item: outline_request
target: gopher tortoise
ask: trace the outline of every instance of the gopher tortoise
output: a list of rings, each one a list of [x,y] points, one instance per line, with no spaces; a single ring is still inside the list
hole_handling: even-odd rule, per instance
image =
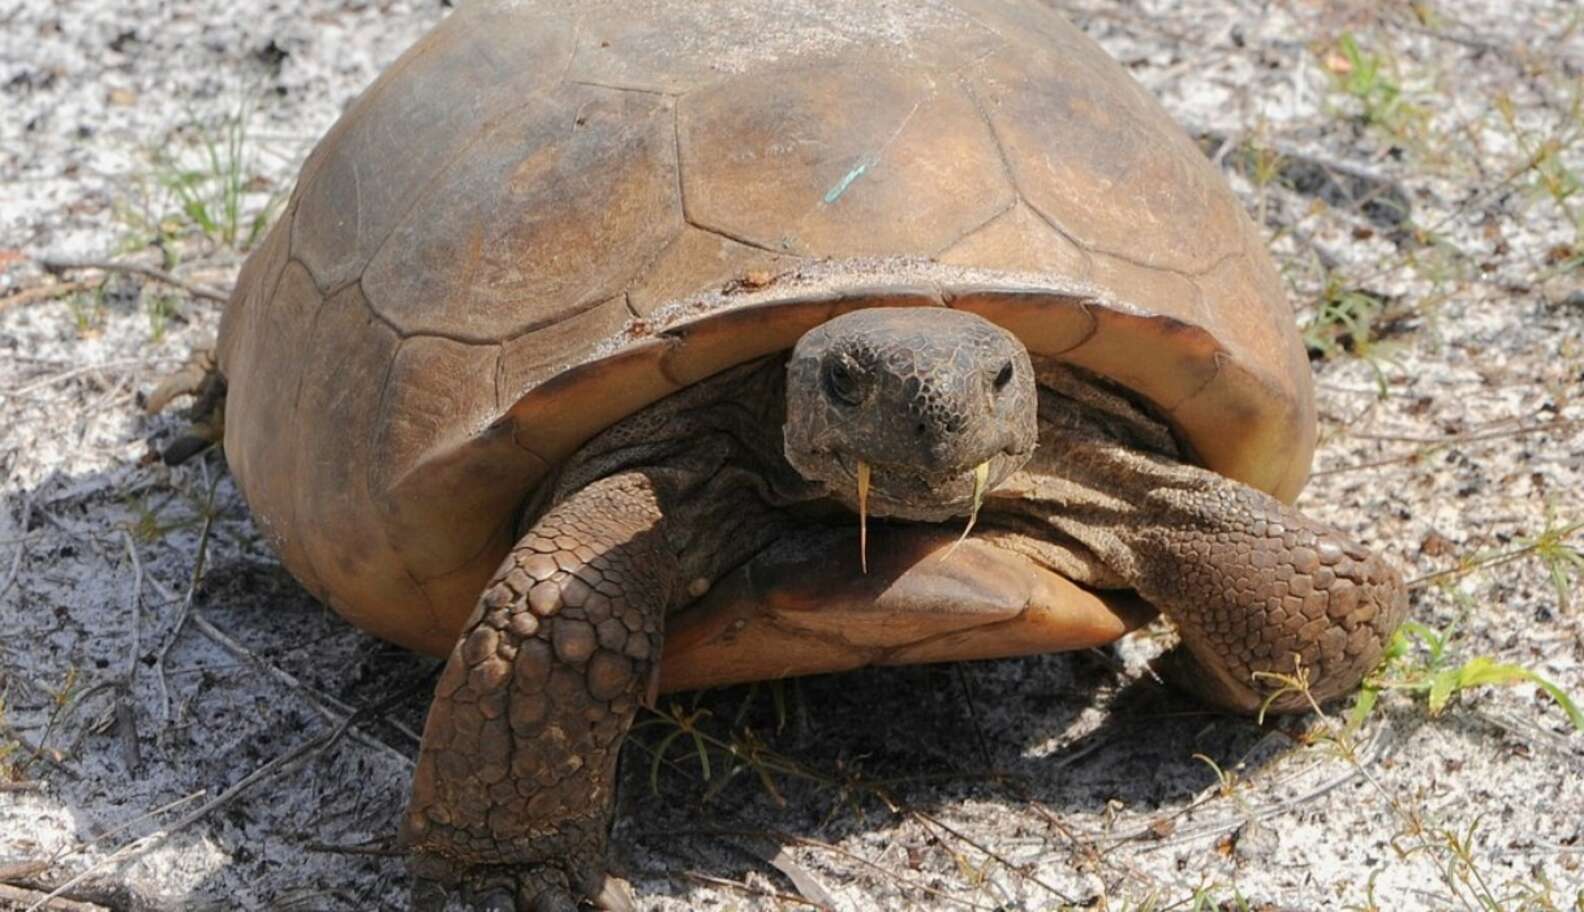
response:
[[[458,8],[364,91],[308,158],[280,221],[246,263],[224,315],[202,401],[247,503],[291,574],[348,620],[387,640],[449,659],[436,688],[402,831],[421,905],[459,891],[492,909],[631,908],[629,891],[604,869],[618,749],[637,709],[665,690],[897,663],[1018,655],[1104,644],[1163,612],[1180,634],[1176,677],[1224,708],[1296,710],[1353,688],[1378,659],[1407,602],[1397,572],[1344,535],[1291,509],[1310,464],[1316,425],[1307,359],[1259,233],[1201,152],[1121,68],[1065,20],[1033,1],[648,0],[642,3],[480,0]],[[190,370],[153,396],[154,405],[200,386]]]

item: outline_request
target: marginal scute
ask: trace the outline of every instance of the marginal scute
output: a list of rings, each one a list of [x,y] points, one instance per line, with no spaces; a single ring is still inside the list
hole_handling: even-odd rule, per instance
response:
[[[496,413],[495,383],[496,347],[464,344],[442,337],[420,336],[402,340],[384,379],[384,391],[377,404],[368,470],[368,488],[375,496],[396,486],[425,455],[468,439],[493,419]],[[415,510],[397,501],[383,501],[389,508],[386,518],[392,541],[409,573],[421,581],[449,574],[457,568],[455,552],[476,553],[493,529],[479,524],[469,508],[483,496],[478,483],[488,466],[475,466],[473,475],[453,490],[436,492],[452,506],[445,510]],[[515,463],[497,470],[495,481],[510,485]]]
[[[537,330],[509,339],[501,345],[495,384],[503,400],[496,405],[498,409],[506,409],[526,392],[578,362],[577,354],[590,340],[607,338],[618,333],[632,317],[624,299],[617,295]]]
[[[1105,376],[1140,394],[1161,410],[1170,411],[1205,387],[1217,373],[1217,358],[1222,354],[1217,340],[1201,326],[1162,316],[1139,315],[1122,310],[1092,305],[1088,307],[1094,321],[1095,331],[1079,345],[1062,354],[1063,360]],[[1148,348],[1148,357],[1142,357],[1141,338],[1151,338],[1154,342]]]
[[[549,472],[549,465],[534,453],[519,446],[511,426],[498,420],[469,437],[460,433],[448,443],[426,452],[421,460],[390,482],[389,488],[372,491],[378,522],[389,530],[404,554],[415,553],[412,566],[403,565],[403,572],[412,573],[427,585],[437,577],[458,574],[464,564],[487,577],[505,553],[505,547],[489,550],[488,543],[502,541],[501,527],[510,525],[513,508]],[[447,504],[447,516],[459,523],[455,527],[431,515],[437,502]]]
[[[1238,217],[1243,233],[1245,247],[1243,259],[1254,290],[1242,298],[1218,297],[1210,299],[1216,313],[1224,316],[1219,325],[1225,331],[1240,318],[1251,323],[1261,314],[1270,322],[1276,335],[1284,340],[1286,352],[1285,364],[1271,350],[1268,358],[1261,352],[1251,352],[1242,359],[1249,368],[1266,372],[1283,405],[1294,413],[1289,420],[1293,428],[1301,429],[1300,438],[1287,452],[1288,462],[1281,475],[1288,480],[1283,486],[1286,500],[1295,497],[1308,478],[1318,423],[1313,387],[1314,381],[1305,344],[1296,328],[1296,316],[1289,303],[1283,282],[1272,259],[1266,252],[1266,242],[1262,229],[1240,211]]]
[[[660,367],[668,345],[662,340],[649,339],[624,348],[604,358],[558,374],[528,391],[512,405],[499,425],[514,434],[518,447],[551,465],[587,440],[593,433],[681,388],[666,378]],[[570,391],[587,385],[601,387],[604,395],[587,399]],[[469,456],[468,447],[456,452],[463,461]]]
[[[417,580],[426,598],[431,622],[426,625],[415,625],[408,631],[409,639],[399,641],[418,651],[433,655],[444,655],[454,643],[456,631],[461,628],[500,561],[499,555],[505,553],[516,539],[516,524],[510,517],[498,524],[482,545],[466,556],[461,565],[440,576]],[[420,539],[417,543],[437,554],[449,554],[451,543],[441,540]],[[393,542],[403,546],[403,561],[410,560],[411,549],[402,538],[393,537]]]
[[[1093,297],[1075,289],[1071,294],[1018,295],[991,288],[959,290],[953,293],[949,306],[977,314],[1013,332],[1035,355],[1058,356],[1072,350],[1094,335],[1097,323],[1088,305]]]
[[[700,276],[724,276],[744,287],[750,287],[759,280],[772,281],[776,275],[797,261],[795,257],[758,248],[689,225],[647,267],[627,295],[633,312],[645,318],[659,306],[700,291]]]
[[[227,374],[229,408],[247,414],[256,409],[263,413],[262,423],[279,428],[280,410],[292,404],[279,402],[282,378],[294,385],[300,365],[296,361],[273,371],[270,366],[281,352],[294,347],[305,322],[310,325],[321,301],[310,276],[298,265],[298,277],[307,280],[281,294],[289,259],[289,210],[282,223],[269,233],[261,246],[244,264],[222,317],[216,353]],[[231,423],[226,427],[228,462],[238,477],[247,477],[247,463],[253,456],[253,430]],[[253,375],[275,373],[274,383],[249,382]]]
[[[469,437],[497,415],[495,391],[496,347],[463,343],[437,336],[420,336],[403,339],[390,367],[379,406],[370,483],[375,490],[385,490],[421,457],[449,439]]]
[[[851,292],[838,299],[779,304],[768,307],[744,307],[724,312],[714,317],[680,326],[671,331],[672,337],[686,342],[667,348],[660,367],[666,377],[679,387],[698,382],[724,369],[786,348],[784,339],[798,337],[808,330],[841,314],[862,307],[915,307],[940,306],[941,301],[934,288],[878,287]],[[769,320],[775,320],[779,332],[767,333],[758,330]]]
[[[309,273],[300,263],[283,261],[277,274],[259,279],[270,293],[247,299],[247,309],[241,319],[247,332],[220,349],[231,361],[247,369],[228,374],[226,438],[225,445],[228,463],[238,479],[260,527],[288,568],[312,590],[320,585],[296,511],[296,493],[301,489],[293,460],[302,448],[312,445],[313,427],[301,421],[297,402],[302,387],[304,330],[313,326],[324,302]],[[246,286],[239,286],[239,294],[249,294]],[[248,416],[246,421],[234,420],[239,415]]]
[[[244,263],[237,278],[235,289],[223,311],[216,355],[223,363],[236,365],[239,372],[252,370],[253,359],[259,355],[259,344],[255,328],[264,309],[269,307],[290,254],[290,223],[292,212],[290,205],[281,217],[280,227],[268,233],[260,246]]]
[[[1125,310],[1143,313],[1153,313],[1214,331],[1215,319],[1206,304],[1203,293],[1196,279],[1171,270],[1143,266],[1109,254],[1096,252],[1091,256],[1091,281],[1101,288]],[[1231,346],[1237,346],[1238,339],[1225,340]]]
[[[1224,259],[1212,270],[1194,279],[1211,314],[1248,315],[1243,319],[1230,319],[1212,324],[1228,346],[1236,349],[1251,363],[1303,368],[1302,373],[1308,375],[1306,356],[1301,366],[1289,363],[1295,352],[1291,345],[1295,317],[1290,308],[1263,306],[1266,300],[1276,300],[1285,305],[1278,279],[1263,274],[1263,255],[1258,259],[1244,254]],[[1277,297],[1271,298],[1270,281],[1276,282]]]
[[[1218,428],[1219,433],[1199,433],[1192,438],[1191,447],[1200,462],[1291,504],[1307,479],[1307,465],[1315,443],[1316,429],[1313,420],[1304,421],[1304,411],[1278,388],[1275,380],[1254,372],[1236,360],[1223,356],[1217,358],[1218,372],[1203,388],[1171,410],[1172,422],[1183,428]]]
[[[291,353],[303,362],[298,411],[317,415],[316,425],[299,434],[297,446],[285,452],[296,460],[274,467],[289,474],[283,483],[295,501],[293,527],[316,575],[326,589],[344,599],[338,610],[357,626],[401,642],[412,627],[426,628],[434,621],[421,588],[405,572],[393,546],[388,526],[368,522],[368,506],[372,499],[368,481],[376,414],[372,404],[373,391],[382,389],[400,340],[370,312],[358,286],[354,284],[325,300],[319,310],[315,334],[304,341],[309,349]],[[412,605],[419,609],[417,617],[394,617],[379,606],[392,604]],[[342,340],[357,338],[361,344],[349,347]]]

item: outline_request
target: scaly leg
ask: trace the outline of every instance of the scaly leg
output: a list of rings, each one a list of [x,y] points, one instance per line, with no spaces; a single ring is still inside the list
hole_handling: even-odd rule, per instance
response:
[[[143,405],[146,412],[152,414],[162,411],[172,400],[183,395],[192,395],[196,399],[185,415],[191,423],[183,434],[171,442],[161,456],[167,465],[178,465],[207,448],[223,440],[226,382],[218,367],[212,346],[195,349],[186,363],[174,373],[164,378],[158,386],[144,398]]]
[[[1352,690],[1381,659],[1387,640],[1406,614],[1407,594],[1399,575],[1386,561],[1337,530],[1310,519],[1261,492],[1202,470],[1176,473],[1176,484],[1153,491],[1147,502],[1159,525],[1132,527],[1121,538],[1136,557],[1133,583],[1143,597],[1160,606],[1176,625],[1197,670],[1175,674],[1213,702],[1243,711],[1257,710],[1269,694],[1285,686],[1278,676],[1304,676],[1309,694],[1288,690],[1269,704],[1273,711],[1309,710],[1309,697],[1322,702]]]
[[[457,886],[491,908],[561,912],[583,899],[609,910],[632,908],[625,886],[605,873],[606,840],[612,819],[617,755],[636,710],[656,683],[663,617],[677,587],[677,562],[664,539],[661,507],[650,477],[632,471],[596,481],[553,508],[522,537],[497,572],[450,656],[427,721],[402,838],[412,852],[416,905],[433,904]]]
[[[1387,640],[1406,614],[1407,592],[1395,569],[1339,531],[1308,518],[1266,494],[1215,473],[1143,450],[1114,436],[1082,406],[1044,390],[1041,405],[1041,449],[1029,467],[1039,480],[1020,512],[1038,511],[1043,521],[1087,547],[1112,571],[1170,618],[1181,635],[1189,667],[1173,675],[1212,702],[1247,713],[1258,709],[1282,684],[1270,675],[1305,675],[1310,696],[1320,702],[1352,689],[1381,658]],[[1287,690],[1269,706],[1273,711],[1302,711],[1310,705],[1304,694]]]

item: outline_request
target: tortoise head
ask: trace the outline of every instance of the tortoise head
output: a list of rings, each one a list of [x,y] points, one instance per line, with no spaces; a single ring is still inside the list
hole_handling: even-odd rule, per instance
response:
[[[785,454],[790,464],[809,480],[823,484],[832,495],[860,513],[936,522],[975,514],[983,494],[1001,483],[1031,457],[1037,438],[1035,378],[1027,350],[1014,335],[977,315],[945,308],[867,308],[835,318],[808,331],[797,341],[788,364]]]

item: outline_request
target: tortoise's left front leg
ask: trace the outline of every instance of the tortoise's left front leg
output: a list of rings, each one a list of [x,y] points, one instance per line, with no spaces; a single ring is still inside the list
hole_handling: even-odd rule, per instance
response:
[[[581,898],[608,910],[631,909],[625,886],[605,874],[605,853],[614,805],[617,756],[635,712],[656,682],[663,617],[676,589],[677,561],[664,540],[661,507],[651,480],[638,471],[598,480],[557,505],[524,534],[495,575],[450,656],[427,720],[401,839],[412,852],[416,904],[433,904],[457,887],[492,908],[570,912]]]
[[[1382,656],[1387,640],[1406,614],[1408,593],[1391,564],[1336,529],[1309,518],[1264,493],[1203,468],[1147,452],[1110,435],[1078,407],[1047,392],[1043,395],[1041,448],[1030,466],[1037,481],[1019,509],[1041,511],[1049,524],[1087,547],[1110,569],[1168,616],[1178,629],[1189,667],[1175,677],[1215,704],[1250,713],[1266,704],[1275,711],[1299,711],[1355,688]],[[1308,693],[1291,689],[1282,678],[1305,677]]]
[[[1158,478],[1171,479],[1141,499],[1146,523],[1125,526],[1119,537],[1133,558],[1130,577],[1141,596],[1156,604],[1178,627],[1187,655],[1175,654],[1170,660],[1187,667],[1172,676],[1215,703],[1249,713],[1265,706],[1276,712],[1302,711],[1354,689],[1381,658],[1389,638],[1407,612],[1407,591],[1399,574],[1386,559],[1333,528],[1309,518],[1264,493],[1195,466],[1167,466]]]

